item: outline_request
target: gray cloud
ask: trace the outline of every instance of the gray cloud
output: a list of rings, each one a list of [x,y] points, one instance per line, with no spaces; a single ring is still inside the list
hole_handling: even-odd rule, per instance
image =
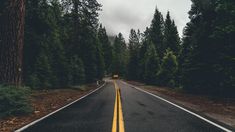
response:
[[[180,35],[182,35],[182,31],[187,22],[189,21],[187,12],[190,10],[191,5],[191,1],[189,0],[96,0],[103,5],[102,10],[100,13],[100,21],[106,28],[109,35],[115,35],[119,33],[119,32],[123,33],[124,36],[126,40],[128,39],[130,30],[132,28],[137,29],[141,29],[139,30],[144,31],[146,27],[150,25],[156,6],[162,12],[164,16],[166,15],[167,11],[170,11],[172,17],[175,21],[179,31]]]

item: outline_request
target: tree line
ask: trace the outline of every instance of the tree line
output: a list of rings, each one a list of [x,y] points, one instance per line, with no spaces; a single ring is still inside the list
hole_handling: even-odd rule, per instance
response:
[[[78,85],[86,82],[88,83],[102,78],[104,74],[104,61],[102,51],[101,53],[102,47],[97,34],[98,26],[98,12],[101,6],[97,1],[84,0],[86,1],[72,0],[62,1],[54,0],[49,2],[45,0],[27,0],[26,7],[25,48],[24,46],[24,69],[23,78],[26,83],[27,84],[34,87],[58,87],[70,85]]]
[[[161,12],[157,9],[155,11],[154,17],[150,26],[146,28],[145,32],[141,33],[133,29],[130,32],[128,47],[121,49],[122,53],[126,51],[127,56],[123,58],[123,53],[116,57],[121,59],[113,61],[122,61],[122,63],[116,63],[126,67],[119,70],[127,79],[140,81],[149,84],[167,87],[180,88],[188,92],[196,94],[202,94],[220,97],[234,97],[235,87],[235,13],[234,15],[235,7],[235,1],[231,0],[207,0],[209,1],[201,0],[192,0],[192,5],[189,13],[190,23],[189,21],[184,29],[182,40],[180,38],[174,21],[170,16],[169,11],[164,19]],[[119,36],[115,39],[121,40]]]
[[[162,13],[156,8],[151,24],[142,34],[139,30],[130,30],[129,42],[125,42],[124,36],[120,33],[115,37],[113,43],[110,41],[105,28],[98,22],[98,13],[101,9],[101,5],[95,0],[26,0],[25,3],[21,0],[14,3],[8,0],[4,0],[0,7],[0,84],[12,84],[16,85],[21,84],[35,88],[54,87],[60,87],[93,82],[101,79],[106,75],[110,75],[117,74],[126,79],[140,81],[148,84],[171,87],[177,87],[192,93],[231,97],[234,97],[235,85],[235,24],[235,2],[232,0],[192,0],[192,5],[189,14],[190,21],[184,29],[183,38],[179,37],[176,24],[168,12],[165,18]]]
[[[113,58],[115,68],[113,68],[113,74],[117,74],[121,75],[130,80],[135,80],[144,82],[149,84],[174,87],[178,85],[177,77],[179,66],[178,62],[177,57],[180,53],[181,41],[174,21],[171,17],[168,11],[165,21],[160,11],[156,8],[155,12],[154,17],[150,26],[151,27],[147,27],[144,33],[142,33],[138,30],[131,29],[129,37],[129,41],[126,45],[121,33],[116,37],[114,43],[113,48],[114,46],[114,60]],[[115,49],[119,49],[119,51],[115,50]],[[120,46],[123,44],[125,46]],[[115,65],[115,60],[117,62]]]
[[[0,10],[1,26],[0,30],[1,42],[0,62],[1,66],[1,71],[0,84],[10,84],[16,85],[20,84],[29,86],[33,88],[54,88],[75,85],[79,85],[96,81],[102,79],[110,64],[112,51],[105,28],[98,23],[98,13],[101,9],[101,5],[95,0],[49,0],[30,0],[22,1],[21,7],[15,3],[8,0],[4,0]],[[19,23],[21,24],[20,31],[16,30]],[[19,14],[19,18],[15,18],[14,13]],[[12,79],[16,77],[19,80]],[[11,29],[12,26],[16,29]]]

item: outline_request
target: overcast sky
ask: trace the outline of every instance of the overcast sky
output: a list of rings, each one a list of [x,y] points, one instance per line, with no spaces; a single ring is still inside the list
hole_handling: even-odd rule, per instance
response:
[[[115,35],[119,33],[120,31],[124,36],[127,41],[129,37],[130,28],[131,29],[132,28],[141,30],[141,32],[145,30],[146,27],[150,25],[152,19],[154,14],[155,8],[158,7],[159,11],[163,13],[164,18],[168,10],[170,11],[171,15],[171,16],[175,21],[178,27],[179,34],[182,35],[182,31],[187,22],[189,21],[188,16],[188,11],[190,10],[191,4],[191,0],[97,0],[101,5],[102,3],[102,10],[100,13],[100,22],[105,26],[107,31],[109,35]]]

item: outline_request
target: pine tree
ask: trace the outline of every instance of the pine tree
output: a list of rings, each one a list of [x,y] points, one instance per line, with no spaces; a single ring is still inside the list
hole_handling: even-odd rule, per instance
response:
[[[45,52],[47,50],[45,50],[41,52],[40,53],[37,58],[36,60],[35,67],[35,72],[31,75],[35,75],[39,81],[40,82],[37,87],[36,83],[31,85],[36,87],[34,88],[48,88],[52,86],[52,82],[55,78],[54,74],[53,76],[52,68],[49,62],[49,57],[47,56]],[[30,80],[30,83],[32,83],[31,81],[33,80]]]
[[[83,57],[81,52],[82,42],[82,14],[83,13],[81,9],[82,5],[82,1],[78,0],[61,0],[62,4],[63,12],[65,12],[65,13],[62,17],[61,28],[62,26],[62,36],[63,34],[62,40],[65,52],[65,59],[66,61],[65,66],[65,70],[67,74],[65,77],[65,82],[67,82],[69,86],[70,85],[81,85],[81,84],[86,82],[85,64],[83,61]]]
[[[67,84],[72,85],[80,85],[84,83],[85,81],[85,73],[84,66],[81,60],[78,56],[75,56],[71,57],[70,61],[69,65],[70,64],[68,77],[69,79],[68,78],[69,83]]]
[[[220,1],[211,1],[193,0],[193,4],[192,8],[189,13],[191,21],[188,23],[184,34],[185,34],[183,46],[182,58],[184,58],[181,69],[183,77],[183,85],[185,89],[191,92],[198,93],[208,94],[213,95],[220,95],[222,96],[227,94],[227,90],[224,90],[225,86],[223,85],[225,81],[224,78],[228,79],[232,76],[224,73],[221,69],[227,67],[229,63],[227,62],[225,63],[222,61],[227,60],[222,55],[230,52],[224,53],[223,49],[228,46],[224,44],[225,40],[231,39],[228,34],[219,41],[213,38],[221,38],[221,35],[214,37],[218,32],[216,32],[220,30],[217,25],[220,20],[219,19],[215,20],[222,14],[218,15],[217,12],[221,5],[217,3]],[[230,24],[224,21],[223,24],[230,25]],[[229,68],[228,68],[231,73],[232,70]],[[227,42],[228,45],[231,42]],[[231,84],[227,88],[232,86]],[[223,66],[220,64],[225,64]]]
[[[129,59],[128,63],[127,72],[128,76],[127,74],[128,79],[132,80],[136,80],[140,79],[140,75],[139,71],[140,65],[139,67],[140,63],[139,53],[140,47],[140,39],[139,41],[140,37],[139,36],[134,29],[131,29],[130,33],[129,42],[129,47],[128,45],[129,53]]]
[[[178,55],[180,47],[180,38],[178,33],[177,28],[174,22],[171,18],[170,16],[170,12],[168,11],[164,25],[164,50],[169,49],[174,52],[174,54]]]
[[[111,66],[112,62],[112,47],[111,42],[110,42],[106,32],[106,29],[100,25],[100,27],[98,31],[98,36],[99,42],[100,42],[102,46],[102,50],[104,58],[105,68],[106,73],[109,73],[110,71]]]
[[[46,43],[46,35],[42,35],[47,33],[49,28],[44,19],[43,12],[45,12],[45,8],[42,8],[42,2],[41,4],[39,0],[32,1],[34,0],[30,0],[26,1],[26,14],[25,33],[25,37],[24,58],[23,66],[24,70],[24,83],[32,87],[38,87],[43,86],[39,83],[43,80],[39,80],[42,78],[45,79],[42,77],[40,78],[38,74],[39,74],[37,70],[38,66],[41,68],[40,72],[42,69],[43,65],[49,65],[48,56],[45,54],[49,52],[48,51],[48,46]],[[39,65],[39,59],[46,59],[42,65]],[[44,66],[47,67],[51,67],[49,66]],[[51,77],[47,77],[45,78],[49,78]],[[43,51],[46,50],[47,50],[47,51]],[[47,64],[44,63],[46,62]],[[34,81],[37,80],[36,82]]]
[[[210,36],[212,40],[213,46],[211,49],[213,53],[214,60],[213,65],[214,73],[214,82],[217,82],[213,85],[217,86],[217,94],[221,96],[231,97],[235,96],[233,93],[235,92],[235,56],[235,44],[234,46],[235,38],[235,13],[234,15],[235,8],[235,1],[231,0],[224,1],[222,0],[217,0],[215,10],[216,17],[212,19],[214,19],[213,24],[214,26],[213,31]]]
[[[85,33],[81,35],[81,43],[80,55],[84,64],[86,78],[86,82],[89,83],[95,81],[97,76],[97,43],[95,37],[96,39],[95,33],[93,33],[93,31],[88,29],[88,27],[85,28],[87,29],[80,29]]]
[[[118,36],[115,37],[113,48],[113,59],[111,68],[112,70],[112,74],[117,74],[121,76],[125,76],[126,75],[126,71],[127,57],[127,51],[126,53],[127,47],[125,41],[122,34],[120,33],[119,32]]]
[[[161,13],[157,8],[156,8],[154,16],[150,27],[149,36],[150,39],[155,46],[157,54],[158,52],[161,59],[162,58],[164,53],[163,37],[164,22],[163,17]]]
[[[87,1],[83,1],[82,6],[84,7],[80,10],[82,11],[81,18],[82,18],[81,25],[81,39],[80,41],[81,45],[80,54],[82,59],[85,66],[86,82],[92,82],[96,80],[97,80],[97,72],[98,74],[97,65],[97,48],[98,44],[97,39],[98,17],[98,11],[100,10],[100,6],[102,6],[95,0],[89,1],[91,0],[85,0]]]
[[[49,20],[51,19],[51,20],[49,24],[52,28],[49,39],[49,46],[50,52],[49,57],[50,55],[50,63],[52,68],[53,66],[53,73],[55,77],[55,80],[53,80],[53,86],[55,87],[59,87],[64,86],[67,84],[66,79],[67,79],[66,76],[67,73],[66,68],[66,64],[67,66],[66,60],[64,46],[61,39],[62,38],[62,34],[60,33],[62,29],[61,27],[62,15],[62,11],[61,6],[58,0],[52,0],[50,8],[51,16]]]
[[[159,72],[160,68],[160,58],[159,58],[155,48],[154,44],[150,42],[147,46],[147,50],[145,54],[145,67],[144,78],[146,83],[151,84],[158,84],[157,79],[157,73]]]
[[[97,78],[98,80],[102,80],[105,74],[105,65],[104,58],[103,54],[104,54],[102,50],[102,46],[98,38],[97,36],[97,46],[96,50],[97,48],[96,55],[97,59],[96,57],[97,64],[96,62],[97,66]]]
[[[139,59],[140,57],[139,64],[139,68],[140,66],[139,71],[140,77],[140,81],[144,82],[144,76],[143,76],[145,72],[145,57],[144,57],[147,50],[148,45],[150,40],[149,30],[148,26],[143,34],[143,40],[142,38],[141,42],[142,40],[139,52]]]
[[[60,4],[57,0],[53,0],[50,4],[46,1],[41,1],[37,0],[33,1],[28,0],[26,4],[27,4],[26,15],[26,30],[25,28],[26,35],[24,53],[24,71],[25,69],[24,78],[24,83],[27,85],[33,85],[33,87],[46,87],[50,86],[57,87],[65,86],[67,82],[66,73],[67,75],[66,66],[66,61],[64,47],[61,38],[61,26],[62,16],[61,18],[62,10]],[[38,70],[41,66],[40,71],[43,71],[42,67],[46,73],[50,73],[43,77],[39,77],[39,74],[41,74]],[[45,85],[36,86],[33,80],[37,80],[36,82],[43,81]],[[44,63],[36,62],[40,56]],[[47,64],[49,66],[43,66]],[[46,82],[45,79],[49,79]]]
[[[79,56],[81,59],[84,65],[85,75],[86,79],[85,79],[87,83],[95,81],[100,74],[97,68],[101,68],[102,63],[103,59],[102,60],[103,53],[98,53],[100,49],[99,48],[99,43],[97,39],[98,14],[98,12],[100,9],[101,5],[95,0],[89,1],[91,0],[78,1],[80,0],[73,0],[71,1],[63,1],[61,2],[65,5],[65,9],[67,9],[68,10],[64,16],[64,20],[68,21],[63,23],[64,26],[68,22],[71,26],[66,26],[67,29],[64,29],[65,33],[65,34],[69,36],[63,41],[67,45],[66,50],[66,54],[67,58],[71,58],[71,56]]]

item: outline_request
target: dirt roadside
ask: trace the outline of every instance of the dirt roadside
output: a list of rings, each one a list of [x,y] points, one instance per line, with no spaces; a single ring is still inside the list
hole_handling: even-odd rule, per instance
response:
[[[153,86],[149,86],[142,83],[131,81],[126,81],[130,84],[134,85],[147,91],[169,100],[185,107],[193,110],[199,113],[201,113],[211,118],[235,128],[235,99],[214,99],[204,96],[192,95],[185,93],[181,91],[168,88],[164,88]]]
[[[96,84],[91,84],[93,85],[88,85],[84,86],[80,89],[75,89],[77,88],[71,89],[65,89],[49,90],[33,91],[31,95],[30,100],[32,104],[33,109],[33,113],[28,115],[21,116],[15,117],[9,117],[4,119],[0,119],[0,132],[11,132],[18,129],[23,126],[50,113],[62,107],[87,94],[97,88]]]

